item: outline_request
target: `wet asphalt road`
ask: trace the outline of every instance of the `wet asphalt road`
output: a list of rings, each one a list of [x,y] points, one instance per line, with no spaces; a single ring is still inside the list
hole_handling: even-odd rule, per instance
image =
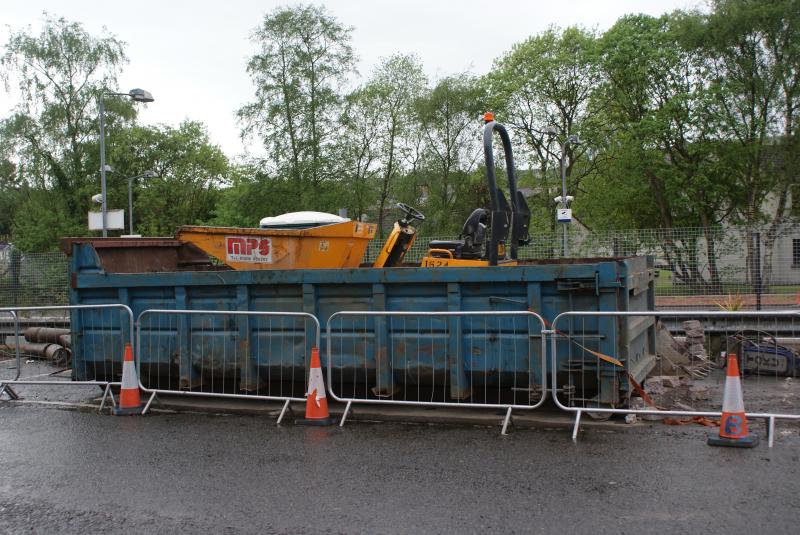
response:
[[[82,412],[0,403],[0,533],[181,533],[449,533],[797,533],[800,484],[800,439],[796,429],[784,433],[771,451],[763,444],[753,451],[706,447],[703,428],[661,426],[622,432],[585,431],[578,445],[571,444],[567,431],[517,430],[505,438],[492,428],[353,423],[340,428],[277,427],[264,417],[181,414],[118,418]]]

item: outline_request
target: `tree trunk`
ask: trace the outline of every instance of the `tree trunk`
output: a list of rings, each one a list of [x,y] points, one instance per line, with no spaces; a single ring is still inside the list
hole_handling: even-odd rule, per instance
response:
[[[789,192],[789,184],[787,181],[784,185],[779,197],[777,210],[762,238],[764,254],[763,263],[762,281],[763,287],[768,289],[772,282],[772,271],[774,247],[780,235],[781,228],[785,214],[788,208]]]
[[[715,237],[709,223],[708,216],[704,213],[700,215],[703,228],[703,232],[706,242],[706,252],[709,271],[709,278],[708,282],[711,287],[707,290],[711,293],[721,293],[722,289],[717,262]]]
[[[755,293],[758,279],[756,271],[757,262],[758,260],[755,246],[757,229],[749,228],[746,231],[746,283],[750,286],[752,293]]]

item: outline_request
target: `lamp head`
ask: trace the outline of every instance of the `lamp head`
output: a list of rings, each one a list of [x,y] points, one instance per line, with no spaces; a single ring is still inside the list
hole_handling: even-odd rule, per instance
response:
[[[155,101],[151,93],[145,90],[138,88],[129,91],[128,96],[129,94],[130,98],[136,102],[148,103]]]

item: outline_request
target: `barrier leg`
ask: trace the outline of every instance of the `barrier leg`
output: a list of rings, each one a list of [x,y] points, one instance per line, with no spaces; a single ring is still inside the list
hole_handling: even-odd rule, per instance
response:
[[[10,400],[19,400],[20,396],[7,384],[2,384],[0,387],[0,397],[4,392],[8,395]]]
[[[156,392],[153,392],[150,397],[143,410],[141,414],[144,415],[149,411],[150,406],[157,396]]]
[[[577,410],[576,416],[574,424],[572,436],[572,440],[573,442],[577,442],[577,437],[579,429],[582,412],[581,410]]]
[[[106,400],[110,391],[110,384],[106,384],[99,408],[98,409],[98,413],[102,413],[103,409],[104,409]]]
[[[291,410],[290,405],[290,400],[286,400],[278,417],[276,423],[276,425],[280,425],[281,422],[285,415],[287,411],[287,410]]]
[[[775,421],[775,416],[770,416],[768,423],[768,448],[772,448],[774,444]]]
[[[347,403],[346,407],[341,419],[339,426],[343,427],[349,412],[352,404],[353,403],[350,399]]]
[[[513,407],[508,407],[503,423],[501,431],[501,435],[507,435],[507,429],[510,422],[511,424],[512,408]]]

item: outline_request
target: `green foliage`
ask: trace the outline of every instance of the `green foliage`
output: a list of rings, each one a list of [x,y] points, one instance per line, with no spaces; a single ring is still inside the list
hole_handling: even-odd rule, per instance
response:
[[[620,225],[619,215],[641,227],[710,226],[719,223],[729,212],[734,192],[712,176],[719,170],[719,162],[714,167],[714,127],[708,115],[709,94],[702,80],[707,68],[704,56],[682,45],[680,34],[675,29],[675,17],[653,18],[642,14],[622,18],[602,36],[600,47],[600,60],[605,79],[594,98],[594,106],[607,112],[608,134],[601,146],[605,164],[593,181],[595,191],[604,184],[615,186],[610,192],[620,204],[605,203],[593,209],[602,218]],[[641,194],[631,197],[623,196],[622,192]]]
[[[381,232],[385,227],[386,210],[395,195],[395,187],[404,171],[413,151],[416,121],[414,114],[414,106],[425,93],[427,82],[421,65],[417,57],[399,54],[384,59],[367,82],[349,95],[346,100],[347,105],[341,121],[345,127],[343,142],[339,149],[339,154],[344,156],[343,174],[346,178],[350,212],[357,216],[368,213],[377,221]]]
[[[97,99],[104,88],[114,87],[118,75],[126,60],[122,43],[112,36],[95,37],[87,33],[80,24],[47,16],[41,33],[34,35],[30,30],[12,31],[1,58],[2,78],[6,83],[17,87],[21,99],[12,114],[0,122],[0,157],[17,163],[16,185],[3,187],[3,191],[13,191],[12,197],[6,199],[14,208],[13,228],[14,240],[21,248],[54,249],[57,236],[86,233],[85,217],[89,202],[89,185],[97,178],[94,170],[100,168],[93,155],[97,153]],[[111,130],[134,118],[135,113],[129,103],[108,106]]]
[[[146,127],[136,126],[121,131],[108,145],[108,161],[112,163],[115,172],[110,180],[109,206],[127,206],[127,177],[138,176],[149,169],[159,175],[155,178],[143,178],[134,186],[134,229],[144,235],[172,235],[178,226],[207,222],[212,218],[219,196],[218,186],[229,177],[229,161],[219,147],[210,143],[206,129],[201,123],[185,121],[176,128],[165,126]]]
[[[784,216],[788,206],[788,190],[796,179],[796,166],[789,173],[781,164],[789,159],[796,132],[800,101],[800,6],[796,0],[715,0],[708,14],[680,19],[683,40],[708,58],[711,99],[710,108],[718,136],[727,143],[719,145],[719,159],[727,163],[729,180],[740,193],[740,201],[733,206],[732,215],[744,223],[763,223]],[[778,194],[778,206],[765,209],[768,196]]]
[[[6,159],[0,159],[0,236],[10,236],[13,224],[13,217],[17,204],[21,198],[20,189],[20,185],[18,180],[16,167],[13,162]]]
[[[383,60],[365,80],[357,81],[351,31],[322,7],[307,5],[279,8],[267,14],[251,37],[257,49],[246,67],[255,87],[254,100],[237,111],[243,134],[262,142],[268,157],[232,165],[199,124],[189,120],[178,126],[138,127],[134,108],[127,98],[106,99],[108,160],[115,171],[109,175],[109,207],[127,206],[127,178],[153,169],[160,177],[134,183],[135,231],[145,234],[171,234],[178,225],[196,223],[254,226],[264,216],[299,210],[348,211],[388,229],[394,217],[393,204],[399,200],[420,208],[427,216],[425,234],[456,234],[472,209],[489,204],[482,152],[482,112],[491,110],[512,132],[519,179],[533,214],[532,229],[546,230],[555,227],[553,197],[561,193],[559,161],[567,134],[578,134],[583,144],[566,146],[567,187],[577,219],[591,229],[701,227],[710,253],[718,246],[712,230],[725,223],[776,225],[797,210],[800,147],[797,134],[800,99],[800,13],[797,0],[711,0],[707,12],[679,11],[659,17],[625,15],[603,34],[577,27],[550,28],[517,44],[496,60],[493,70],[481,78],[466,73],[447,76],[430,84],[417,57],[398,53]],[[0,57],[0,73],[7,84],[17,88],[21,98],[14,112],[0,121],[0,234],[12,232],[15,244],[28,250],[53,249],[59,236],[85,233],[89,198],[98,191],[97,98],[105,88],[113,90],[126,59],[123,44],[111,35],[91,36],[78,24],[47,16],[42,32],[13,31]],[[680,264],[686,248],[664,234],[670,261]],[[701,282],[706,273],[682,273],[683,280]],[[765,250],[773,247],[777,230],[765,236]],[[719,275],[711,264],[711,280]]]
[[[295,188],[291,191],[296,203],[310,209],[325,209],[325,182],[336,178],[337,158],[333,150],[337,133],[335,119],[340,111],[342,86],[347,76],[354,72],[355,61],[350,42],[351,29],[343,26],[322,7],[306,6],[279,8],[266,15],[262,23],[254,33],[252,39],[260,51],[250,59],[247,69],[256,87],[255,101],[239,109],[238,115],[243,125],[243,135],[260,137],[270,157],[261,164],[269,175],[292,180]]]
[[[534,202],[545,205],[552,203],[553,195],[561,192],[561,179],[557,168],[566,135],[575,134],[583,141],[582,145],[568,145],[566,157],[568,192],[573,192],[580,187],[582,180],[593,171],[596,161],[588,152],[598,144],[598,130],[602,130],[603,112],[588,105],[602,77],[597,58],[597,39],[593,32],[576,27],[562,29],[552,28],[513,46],[511,50],[496,61],[494,70],[486,77],[486,83],[491,88],[493,108],[497,110],[516,136],[520,162],[539,171],[534,188]]]
[[[57,249],[60,238],[67,236],[84,236],[87,232],[86,212],[81,216],[69,212],[67,204],[62,202],[55,202],[53,193],[44,189],[32,188],[27,190],[22,200],[15,210],[15,215],[13,231],[13,241],[16,247],[24,251],[53,251]]]
[[[511,50],[496,60],[494,70],[484,78],[491,92],[492,106],[510,129],[515,141],[515,157],[524,171],[520,173],[520,185],[528,191],[528,203],[532,211],[531,229],[555,231],[554,197],[562,194],[561,161],[563,151],[567,193],[579,199],[573,206],[580,221],[587,225],[596,225],[600,221],[582,209],[583,200],[593,205],[596,193],[605,193],[604,189],[594,187],[599,168],[604,162],[603,154],[596,149],[607,134],[606,112],[591,103],[604,77],[599,62],[599,41],[594,32],[577,27],[559,28],[552,27],[513,46]],[[569,135],[577,135],[581,141],[579,145],[565,142]]]
[[[454,221],[453,214],[455,206],[463,201],[458,195],[466,179],[479,162],[482,152],[482,125],[481,114],[486,105],[486,94],[478,79],[468,74],[460,74],[441,79],[428,94],[418,100],[416,110],[422,133],[423,151],[420,167],[421,181],[427,192],[424,206],[429,222],[426,226],[440,232],[459,230],[463,221]]]
[[[301,208],[294,204],[295,193],[292,191],[294,186],[290,179],[282,179],[270,177],[258,169],[257,165],[251,163],[231,166],[228,186],[220,190],[220,195],[211,224],[221,226],[257,227],[263,217],[276,215],[287,212],[297,211]]]

